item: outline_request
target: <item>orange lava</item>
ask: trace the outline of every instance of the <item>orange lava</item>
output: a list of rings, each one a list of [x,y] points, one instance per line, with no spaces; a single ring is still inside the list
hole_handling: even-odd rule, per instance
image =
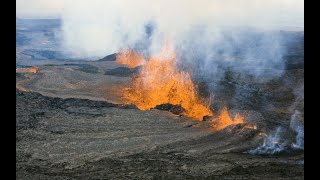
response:
[[[188,72],[180,71],[177,70],[176,55],[172,44],[167,42],[159,54],[151,57],[143,66],[139,74],[133,78],[133,86],[125,92],[124,96],[129,102],[134,104],[141,110],[148,110],[155,107],[157,105],[169,103],[175,105],[181,105],[185,110],[185,116],[199,120],[202,120],[203,116],[212,115],[209,105],[205,104],[203,100],[199,97],[197,88],[194,84]],[[125,60],[126,62],[130,60]]]
[[[125,50],[118,54],[116,58],[116,62],[120,64],[123,64],[129,67],[129,68],[133,68],[141,65],[145,63],[145,60],[143,56],[137,53],[132,50]]]
[[[212,116],[213,113],[209,107],[210,104],[206,104],[204,100],[199,96],[198,89],[193,82],[188,72],[178,70],[177,65],[176,56],[173,44],[168,41],[166,41],[165,45],[159,53],[150,57],[148,61],[145,61],[142,56],[132,50],[124,51],[117,56],[117,62],[124,64],[131,68],[143,64],[141,71],[132,78],[132,86],[124,91],[123,96],[127,101],[128,104],[134,104],[141,110],[148,110],[158,105],[169,103],[175,105],[179,105],[185,110],[183,115],[198,120],[202,120],[204,116]],[[214,129],[220,130],[230,125],[233,125],[246,122],[245,121],[244,117],[237,113],[233,120],[229,114],[227,108],[224,107],[216,118],[210,120],[215,123]],[[256,127],[248,125],[248,128],[252,128],[255,129]]]
[[[35,66],[34,66],[30,68],[16,68],[16,72],[19,73],[31,73],[36,74],[39,70],[39,68]]]
[[[241,123],[245,123],[245,121],[244,117],[237,113],[234,118],[234,119],[231,118],[226,107],[224,107],[221,111],[218,117],[211,120],[215,122],[217,122],[216,123],[214,127],[216,130],[220,130],[225,128],[226,127],[230,125],[241,124]],[[254,128],[253,126],[252,128]]]

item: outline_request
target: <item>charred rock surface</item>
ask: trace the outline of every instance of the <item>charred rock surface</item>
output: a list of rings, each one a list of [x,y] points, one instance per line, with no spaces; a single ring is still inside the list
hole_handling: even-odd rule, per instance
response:
[[[131,77],[133,74],[132,70],[129,68],[124,67],[121,67],[117,68],[108,70],[103,74],[105,75],[109,75],[121,77]]]
[[[104,75],[108,75],[122,77],[131,77],[135,74],[139,72],[141,68],[141,66],[137,66],[139,67],[131,68],[123,67],[119,67],[114,69],[110,69],[105,72]]]
[[[95,66],[88,64],[63,64],[66,66],[77,66],[80,71],[88,73],[98,73],[99,68]]]
[[[178,115],[182,115],[183,112],[185,112],[185,109],[180,105],[164,104],[160,104],[162,105],[157,105],[155,108],[155,109],[168,111],[173,113],[174,114]]]
[[[195,122],[182,117],[177,117],[168,112],[155,110],[147,111],[141,111],[134,109],[127,109],[111,103],[79,99],[67,99],[48,97],[32,92],[23,92],[16,90],[17,105],[16,126],[16,171],[17,179],[205,179],[232,179],[239,178],[250,179],[254,178],[289,179],[303,179],[303,153],[273,155],[268,156],[258,155],[253,156],[244,152],[257,146],[262,140],[259,130],[247,128],[245,124],[228,127],[222,131],[213,133],[205,127],[205,122],[200,122],[195,126],[187,128],[184,126]]]

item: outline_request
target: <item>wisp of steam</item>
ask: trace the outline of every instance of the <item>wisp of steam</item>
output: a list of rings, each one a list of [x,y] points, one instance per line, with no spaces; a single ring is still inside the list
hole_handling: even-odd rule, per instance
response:
[[[270,135],[265,138],[263,144],[255,149],[249,151],[250,154],[273,154],[281,152],[285,150],[286,148],[286,144],[283,140],[281,136],[282,132],[283,134],[283,129],[280,127],[278,127],[275,132],[275,133]]]
[[[296,110],[292,116],[291,118],[290,127],[292,129],[296,132],[296,142],[292,144],[292,147],[296,149],[304,149],[304,125],[302,120],[301,119],[301,114],[300,112]]]
[[[295,110],[294,114],[291,116],[290,127],[296,134],[295,142],[294,142],[290,144],[286,138],[283,135],[285,132],[284,128],[280,127],[277,127],[276,131],[265,137],[263,144],[255,149],[248,151],[248,153],[253,154],[274,154],[279,153],[284,151],[297,150],[304,149],[304,127],[303,122],[301,118],[301,113],[297,110]]]

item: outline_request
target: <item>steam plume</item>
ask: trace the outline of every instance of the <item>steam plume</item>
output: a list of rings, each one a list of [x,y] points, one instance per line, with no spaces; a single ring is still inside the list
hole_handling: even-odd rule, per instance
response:
[[[229,68],[259,76],[269,76],[281,75],[282,71],[273,71],[266,73],[266,69],[271,69],[275,67],[282,70],[283,64],[283,56],[286,52],[282,45],[284,40],[279,30],[296,30],[303,31],[304,25],[304,0],[244,0],[240,1],[232,0],[177,0],[173,1],[169,0],[154,1],[146,0],[86,0],[68,1],[58,0],[54,1],[44,0],[17,0],[17,15],[21,17],[45,17],[55,15],[63,19],[62,29],[63,33],[63,50],[75,57],[85,57],[93,59],[130,48],[146,55],[153,54],[161,49],[165,37],[171,38],[175,44],[180,61],[187,65],[191,65],[202,70],[210,71],[210,75],[218,79],[222,75],[220,66],[231,64]],[[42,9],[38,8],[40,2]]]
[[[255,149],[249,151],[250,154],[274,154],[279,153],[285,151],[289,151],[290,149],[294,149],[298,150],[300,149],[304,149],[304,126],[301,114],[297,109],[291,117],[290,124],[290,126],[291,130],[295,132],[296,136],[295,141],[290,144],[288,139],[286,138],[285,138],[284,134],[286,130],[282,127],[278,127],[274,133],[272,133],[266,137],[265,138],[263,144]]]

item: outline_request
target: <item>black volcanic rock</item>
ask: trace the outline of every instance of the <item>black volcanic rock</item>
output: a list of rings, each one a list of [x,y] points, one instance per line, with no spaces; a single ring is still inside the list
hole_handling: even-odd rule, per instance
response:
[[[117,68],[108,70],[103,74],[105,75],[109,75],[121,77],[128,77],[132,76],[132,70],[130,68],[124,67],[119,67]]]
[[[109,75],[121,77],[129,77],[140,71],[140,70],[142,66],[138,66],[134,68],[120,67],[113,69],[108,70],[103,74],[105,75]]]
[[[175,105],[167,103],[165,104],[163,104],[155,106],[154,110],[155,109],[168,111],[174,113],[172,114],[181,115],[184,111],[185,113],[185,109],[180,105]]]
[[[98,73],[98,67],[92,65],[86,64],[80,64],[76,65],[79,66],[79,70],[87,73]]]
[[[204,116],[202,121],[207,121],[212,119],[214,117],[212,116]]]
[[[27,49],[23,51],[22,54],[30,56],[32,59],[37,60],[41,60],[56,59],[60,59],[60,60],[65,58],[65,57],[62,52],[58,51],[48,50],[29,49]]]

